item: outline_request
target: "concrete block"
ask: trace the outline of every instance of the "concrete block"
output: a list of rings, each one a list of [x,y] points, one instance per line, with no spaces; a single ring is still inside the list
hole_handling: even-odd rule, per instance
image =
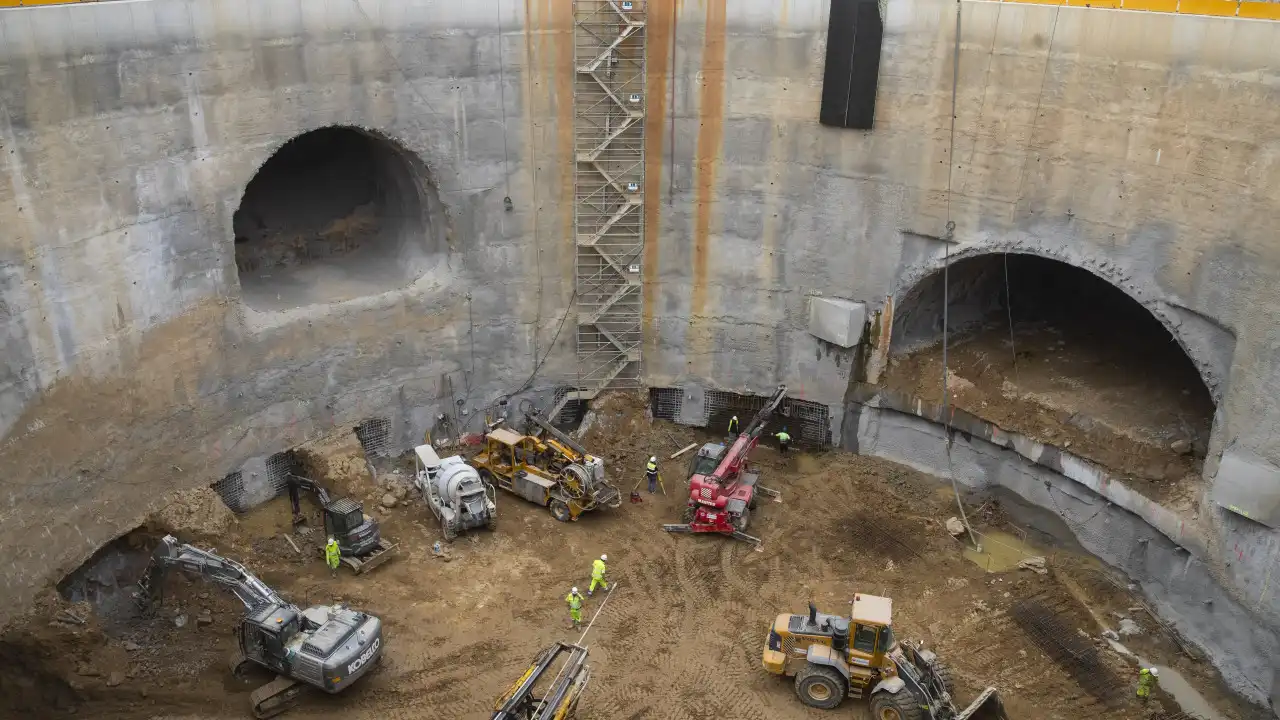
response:
[[[851,348],[860,343],[866,319],[866,309],[863,303],[833,298],[811,297],[809,301],[809,333],[816,337],[844,348]]]
[[[696,385],[689,385],[682,388],[683,395],[680,413],[677,418],[677,422],[686,426],[705,427],[708,421],[708,415],[706,405],[704,388]]]
[[[1280,468],[1246,450],[1232,449],[1224,452],[1213,487],[1212,494],[1214,502],[1228,510],[1272,528],[1280,528]]]

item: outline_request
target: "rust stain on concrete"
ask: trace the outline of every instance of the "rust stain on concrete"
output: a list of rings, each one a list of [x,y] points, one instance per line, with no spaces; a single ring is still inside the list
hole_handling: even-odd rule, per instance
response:
[[[690,310],[689,356],[705,359],[709,337],[708,329],[701,326],[706,313],[711,224],[718,167],[723,140],[725,101],[726,39],[726,0],[711,0],[707,3],[698,109],[700,122],[695,151],[694,183],[695,187],[695,213],[693,259],[693,285]]]
[[[647,10],[646,71],[645,169],[644,238],[642,269],[642,334],[645,352],[657,351],[657,329],[653,326],[659,280],[661,200],[664,165],[664,142],[668,128],[668,76],[672,73],[671,50],[678,0],[650,0]]]
[[[558,149],[557,163],[560,170],[560,210],[561,238],[569,244],[556,252],[562,260],[559,276],[571,282],[577,249],[574,216],[575,171],[573,90],[576,75],[575,60],[575,32],[573,3],[560,0],[548,0],[551,51],[548,55],[548,74],[552,79],[555,92],[555,108],[556,134]]]

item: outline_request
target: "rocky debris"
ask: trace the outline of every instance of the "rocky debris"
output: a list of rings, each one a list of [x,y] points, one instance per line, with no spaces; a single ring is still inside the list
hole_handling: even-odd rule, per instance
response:
[[[176,628],[180,628],[184,627],[187,623],[187,616],[184,614],[178,614],[173,618],[173,622]]]
[[[218,494],[209,487],[199,487],[178,493],[160,510],[151,518],[158,526],[171,530],[181,530],[183,533],[209,537],[222,537],[234,525],[238,523],[233,512],[229,509]]]
[[[380,504],[383,508],[390,509],[395,508],[397,504],[397,499],[394,493],[388,492],[381,497]]]
[[[1018,563],[1017,568],[1029,570],[1042,575],[1047,574],[1046,559],[1040,555],[1026,558]]]
[[[1119,641],[1119,636],[1115,631],[1108,628],[1103,630],[1101,634],[1106,639],[1113,641]]]
[[[946,522],[946,530],[954,537],[959,537],[965,534],[966,530],[964,524],[956,517],[950,517]]]
[[[197,627],[204,627],[213,624],[213,619],[211,610],[204,608],[196,618]]]
[[[946,384],[948,389],[951,393],[956,394],[973,389],[975,386],[973,382],[952,372],[948,372]]]
[[[114,671],[110,673],[106,683],[108,687],[116,687],[123,683],[125,679],[124,673],[118,671]]]
[[[87,661],[81,661],[78,665],[76,671],[77,675],[85,677],[100,677],[101,675],[100,671],[90,663]]]
[[[1176,453],[1185,455],[1192,453],[1193,446],[1191,442],[1185,439],[1180,439],[1170,443],[1170,450]]]
[[[392,490],[391,492],[395,497],[397,501],[403,501],[408,495],[408,488],[402,484],[397,484]]]
[[[1120,619],[1118,631],[1121,636],[1127,637],[1142,634],[1142,628],[1132,619],[1126,617]]]
[[[141,646],[133,641],[125,641],[123,645],[124,650],[128,652],[136,652],[141,650]]]

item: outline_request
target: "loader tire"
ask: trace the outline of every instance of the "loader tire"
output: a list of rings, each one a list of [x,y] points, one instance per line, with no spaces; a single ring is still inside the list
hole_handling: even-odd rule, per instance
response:
[[[943,686],[944,690],[951,696],[954,702],[954,684],[951,669],[940,660],[935,660],[933,664],[935,673],[939,681]]]
[[[907,688],[903,688],[896,693],[891,693],[884,691],[873,694],[870,703],[871,717],[875,720],[922,720],[920,703],[911,691]]]
[[[570,509],[567,503],[557,498],[551,500],[548,506],[550,512],[557,521],[564,522],[569,522],[571,519]]]
[[[795,689],[800,701],[809,706],[822,709],[833,709],[843,701],[846,691],[845,681],[835,669],[825,666],[808,664],[796,674]]]

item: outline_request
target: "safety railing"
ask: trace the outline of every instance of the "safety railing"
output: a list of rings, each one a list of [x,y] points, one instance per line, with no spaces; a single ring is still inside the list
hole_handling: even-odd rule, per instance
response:
[[[999,0],[1003,2],[1029,4],[1109,9],[1222,17],[1269,20],[1280,20],[1280,2],[1261,2],[1254,0]]]

